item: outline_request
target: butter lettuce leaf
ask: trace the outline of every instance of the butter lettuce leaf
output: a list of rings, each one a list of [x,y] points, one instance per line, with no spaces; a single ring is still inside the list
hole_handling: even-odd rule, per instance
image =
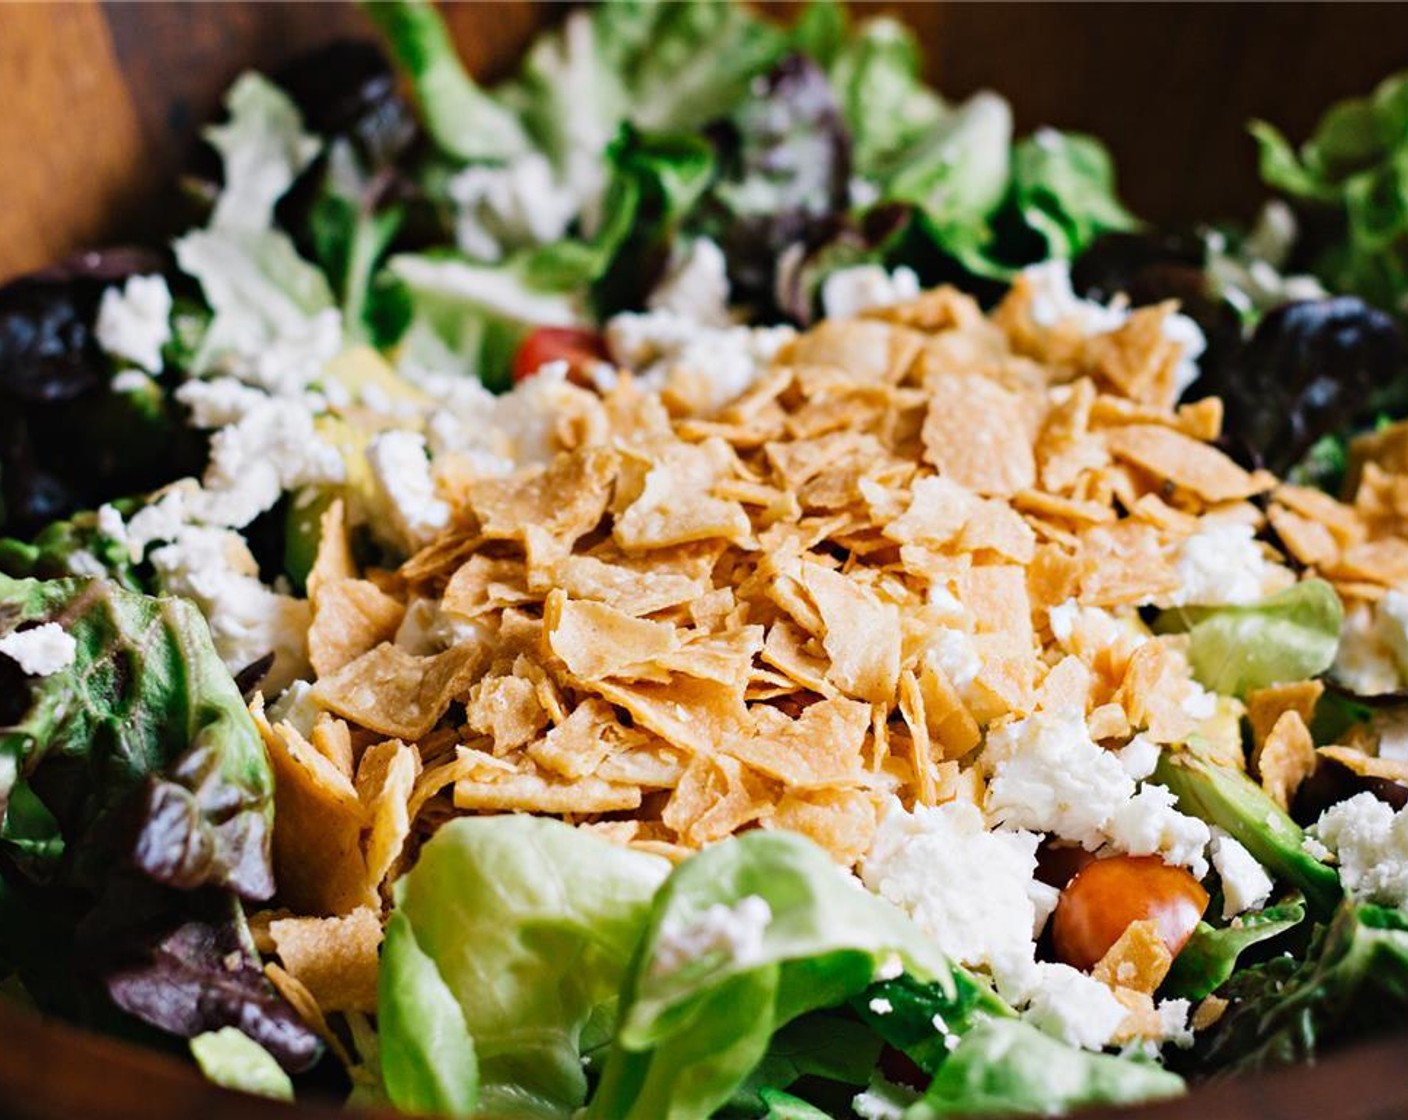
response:
[[[856,888],[821,849],[796,834],[759,831],[724,841],[680,864],[655,899],[647,928],[623,988],[620,1025],[587,1116],[604,1120],[705,1117],[727,1102],[767,1053],[770,1040],[781,1027],[806,1013],[839,1005],[868,987],[882,964],[897,955],[911,974],[953,988],[949,963],[905,916],[884,900]]]
[[[205,1077],[216,1085],[274,1099],[293,1100],[293,1086],[288,1076],[269,1052],[242,1032],[232,1027],[226,1027],[198,1035],[189,1041],[191,1052]]]
[[[983,1022],[966,1034],[937,1072],[921,1100],[904,1113],[905,1120],[929,1120],[942,1116],[1021,1115],[1054,1115],[1094,1105],[1128,1105],[1177,1096],[1185,1091],[1183,1079],[1152,1062],[1084,1051],[1061,1043],[1028,1024],[1012,1019]]]
[[[1217,929],[1205,922],[1199,923],[1190,939],[1175,959],[1173,965],[1160,990],[1163,996],[1199,1000],[1215,991],[1231,977],[1242,953],[1253,946],[1278,937],[1302,924],[1306,915],[1305,903],[1297,898],[1256,912],[1239,915],[1234,923]]]
[[[1307,679],[1327,670],[1335,659],[1344,608],[1333,586],[1320,579],[1306,579],[1258,603],[1245,606],[1176,609],[1162,613],[1155,628],[1164,633],[1188,632],[1190,641],[1189,658],[1195,677],[1205,688],[1235,697],[1271,684]]]
[[[424,1016],[397,999],[390,1021],[382,1023],[383,1077],[399,1103],[529,1117],[569,1117],[586,1102],[588,1083],[582,1059],[600,1047],[611,1033],[616,999],[655,892],[670,869],[665,860],[624,849],[550,819],[508,816],[457,820],[443,827],[426,845],[417,864],[397,885],[397,919],[382,966],[381,991],[431,994]],[[476,1100],[465,1068],[466,1042],[427,971],[433,967],[461,1011],[480,1073]]]

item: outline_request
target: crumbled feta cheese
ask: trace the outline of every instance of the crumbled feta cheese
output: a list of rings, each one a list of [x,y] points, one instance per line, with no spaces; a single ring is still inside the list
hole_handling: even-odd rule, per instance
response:
[[[1377,757],[1394,761],[1408,761],[1408,711],[1401,709],[1378,709],[1373,715],[1370,726],[1377,739]]]
[[[1269,898],[1273,888],[1273,881],[1259,863],[1243,845],[1222,829],[1213,827],[1210,853],[1213,865],[1221,879],[1223,892],[1223,917],[1229,919],[1238,914],[1262,907]]]
[[[122,288],[110,287],[104,291],[96,320],[95,333],[100,346],[109,354],[129,361],[150,373],[158,373],[162,367],[162,347],[171,339],[170,320],[173,299],[162,275],[130,276]]]
[[[411,602],[395,635],[394,644],[417,656],[431,655],[462,644],[485,644],[493,638],[492,632],[482,621],[463,618],[442,610],[437,600],[418,598]]]
[[[267,710],[267,718],[271,724],[286,722],[290,724],[306,739],[311,736],[319,713],[323,710],[314,699],[313,686],[307,681],[295,679]]]
[[[221,366],[228,373],[278,396],[295,398],[301,396],[322,374],[328,362],[341,351],[343,342],[341,313],[331,307],[296,323],[287,323],[266,343],[256,350],[232,352]]]
[[[1052,833],[1094,851],[1104,841],[1106,824],[1134,794],[1134,784],[1114,754],[1101,748],[1091,739],[1082,713],[1076,708],[1041,712],[991,731],[981,760],[990,774],[985,807],[989,818],[1000,825]]]
[[[1208,869],[1205,853],[1210,837],[1209,827],[1197,818],[1178,812],[1174,807],[1177,798],[1166,787],[1146,782],[1135,795],[1115,809],[1105,829],[1114,850],[1137,856],[1158,854],[1167,864],[1188,867],[1195,877],[1202,878]]]
[[[872,1077],[867,1089],[852,1098],[851,1107],[860,1120],[903,1120],[911,1106],[919,1099],[920,1093],[908,1086],[892,1083],[876,1072]]]
[[[748,389],[769,366],[774,356],[796,333],[789,327],[750,328],[741,326],[712,328],[670,311],[617,314],[606,325],[607,346],[613,360],[636,373],[647,388],[667,393],[676,401],[687,404],[691,411],[703,414],[715,411]]]
[[[232,377],[218,377],[208,380],[193,379],[182,384],[175,391],[175,398],[190,410],[190,419],[193,426],[203,430],[219,429],[237,423],[252,413],[268,407],[270,399],[267,394]]]
[[[1146,735],[1141,733],[1136,735],[1122,748],[1114,752],[1125,772],[1135,781],[1141,781],[1153,773],[1158,763],[1162,748]]]
[[[456,242],[467,255],[488,262],[496,262],[514,250],[550,243],[563,235],[579,207],[573,192],[558,185],[550,163],[541,153],[529,152],[503,165],[473,165],[448,180],[447,191],[456,208]]]
[[[435,485],[423,437],[410,431],[394,430],[378,434],[368,445],[366,457],[378,495],[384,505],[385,520],[392,534],[392,543],[407,554],[423,546],[448,525],[451,511],[448,504],[436,496]]]
[[[759,895],[748,895],[734,905],[714,904],[688,921],[670,920],[663,924],[658,936],[652,970],[655,975],[669,975],[689,962],[709,954],[724,953],[740,965],[755,963],[762,959],[765,933],[772,920],[772,911],[767,901]]]
[[[1070,1045],[1098,1051],[1107,1045],[1126,1017],[1127,1010],[1106,985],[1067,965],[1044,962],[1035,966],[1035,982],[1023,998],[1015,1002],[1027,1004],[1023,1017],[1035,1026]]]
[[[1032,292],[1031,315],[1036,325],[1049,328],[1072,320],[1086,337],[1112,332],[1122,326],[1129,316],[1128,308],[1118,303],[1108,306],[1078,297],[1072,288],[1069,262],[1055,260],[1028,267],[1023,272]],[[1197,360],[1206,349],[1206,339],[1196,322],[1184,315],[1176,313],[1166,317],[1163,324],[1164,337],[1180,345],[1181,353],[1174,379],[1177,394],[1181,395],[1198,376]]]
[[[874,978],[877,982],[895,979],[904,974],[904,963],[899,954],[891,952],[878,965]]]
[[[258,515],[272,508],[284,492],[303,486],[335,483],[343,480],[346,471],[339,451],[318,436],[311,413],[293,401],[269,399],[235,423],[217,431],[211,440],[209,460],[202,484],[202,492],[188,500],[192,518],[205,524],[240,528],[252,522]]]
[[[162,591],[192,599],[206,618],[217,653],[234,674],[272,651],[276,658],[263,684],[272,693],[311,673],[306,654],[306,635],[312,619],[309,603],[272,591],[259,580],[257,564],[240,534],[229,530],[186,525],[179,529],[173,541],[153,550],[149,558]]]
[[[65,566],[70,575],[82,578],[105,578],[109,574],[106,565],[87,549],[76,549],[66,557]]]
[[[1269,567],[1251,526],[1242,522],[1205,520],[1202,526],[1180,544],[1174,564],[1181,586],[1167,601],[1170,606],[1196,605],[1201,606],[1242,605],[1256,602],[1264,597]]]
[[[1408,593],[1395,588],[1388,591],[1377,603],[1375,609],[1375,622],[1380,638],[1391,654],[1397,666],[1400,681],[1408,679]]]
[[[1337,858],[1341,882],[1348,893],[1358,901],[1401,907],[1408,906],[1408,809],[1396,813],[1390,806],[1365,791],[1329,808],[1309,830],[1310,836]]]
[[[976,679],[982,668],[982,660],[970,634],[964,631],[949,627],[940,626],[931,630],[926,641],[924,656],[931,665],[941,670],[965,704],[972,705],[977,696]]]
[[[1374,695],[1395,691],[1401,686],[1400,668],[1391,648],[1384,642],[1383,629],[1373,609],[1362,603],[1346,614],[1341,629],[1340,639],[1332,671],[1333,676],[1354,692],[1364,695]]]
[[[987,831],[981,812],[970,803],[957,801],[934,807],[918,806],[912,814],[892,800],[858,871],[867,888],[906,912],[950,958],[972,966],[985,966],[998,973],[1020,968],[1031,961],[1039,910],[1055,904],[1049,889],[1034,879],[1038,834],[1016,831]]]
[[[893,1005],[891,1001],[882,997],[875,997],[870,1000],[868,1005],[871,1012],[877,1015],[887,1015],[893,1013]]]
[[[1103,608],[1080,605],[1075,599],[1069,599],[1049,609],[1048,622],[1053,636],[1064,652],[1085,656],[1126,641],[1131,650],[1146,642],[1149,636],[1135,619],[1120,618]]]
[[[647,310],[668,312],[710,327],[726,327],[730,325],[729,306],[730,289],[725,256],[717,244],[708,238],[695,238],[682,251],[677,251],[666,273],[647,299]]]
[[[76,642],[59,624],[50,622],[22,630],[14,630],[0,638],[0,653],[15,661],[26,675],[40,677],[50,676],[66,668],[74,662],[76,655]]]
[[[1192,1046],[1194,1041],[1193,1031],[1189,1024],[1191,1005],[1188,999],[1167,999],[1159,1002],[1155,1009],[1159,1019],[1163,1040],[1181,1049],[1186,1049]]]
[[[821,296],[824,315],[829,318],[853,318],[868,310],[892,305],[917,297],[921,287],[917,274],[910,268],[902,266],[890,273],[876,263],[840,269],[827,275],[822,285]]]

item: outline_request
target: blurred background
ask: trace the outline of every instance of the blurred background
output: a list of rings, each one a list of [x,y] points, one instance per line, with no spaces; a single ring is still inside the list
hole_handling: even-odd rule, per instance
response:
[[[853,5],[868,11],[890,10],[919,30],[932,79],[947,98],[991,87],[1012,101],[1019,132],[1043,124],[1092,132],[1108,143],[1121,174],[1120,190],[1136,214],[1162,221],[1248,215],[1261,196],[1246,119],[1266,116],[1299,142],[1329,102],[1368,89],[1381,77],[1408,62],[1408,5],[1331,3],[1271,4],[992,4],[939,2]],[[245,67],[273,67],[307,48],[340,36],[372,34],[364,15],[351,3],[72,3],[0,3],[0,164],[5,168],[0,210],[0,278],[47,263],[78,247],[119,238],[163,234],[163,198],[199,124],[210,119],[229,80]],[[444,5],[465,59],[480,78],[504,73],[539,23],[559,18],[566,6],[521,0]],[[793,5],[773,2],[759,5],[785,17]]]

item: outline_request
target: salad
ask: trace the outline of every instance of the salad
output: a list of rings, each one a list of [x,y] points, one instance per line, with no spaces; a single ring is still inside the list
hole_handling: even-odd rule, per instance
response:
[[[918,48],[901,24],[815,1],[784,28],[732,3],[607,3],[570,13],[493,89],[470,80],[432,6],[370,4],[385,46],[339,42],[270,76],[241,76],[183,181],[188,210],[171,245],[92,252],[0,287],[0,979],[7,998],[192,1059],[218,1085],[453,1116],[791,1120],[1041,1114],[1174,1097],[1199,1080],[1307,1060],[1408,1021],[1408,397],[1399,323],[1408,313],[1408,75],[1334,108],[1298,149],[1267,123],[1252,125],[1271,198],[1255,226],[1156,231],[1125,208],[1098,139],[1046,129],[1019,138],[1000,96],[950,103],[922,83]]]

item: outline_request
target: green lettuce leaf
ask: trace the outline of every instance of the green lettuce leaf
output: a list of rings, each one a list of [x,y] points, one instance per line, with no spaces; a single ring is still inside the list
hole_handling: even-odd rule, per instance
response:
[[[1272,125],[1257,121],[1250,126],[1260,148],[1260,173],[1269,186],[1314,206],[1327,208],[1339,217],[1344,233],[1321,254],[1315,270],[1332,290],[1360,295],[1370,303],[1402,313],[1408,289],[1408,72],[1386,78],[1368,97],[1340,101],[1324,114],[1310,138],[1295,150]]]
[[[610,1037],[616,998],[655,891],[669,870],[665,861],[601,841],[553,819],[506,816],[457,820],[443,827],[426,845],[417,864],[396,886],[399,926],[382,965],[381,991],[398,995],[390,1021],[382,1023],[383,1075],[388,1086],[423,1104],[526,1117],[569,1117],[585,1102],[588,1085],[582,1059]],[[420,996],[440,991],[429,971],[433,968],[460,1009],[479,1067],[479,1093],[475,1103],[464,1062],[470,1049],[442,997],[431,994],[430,1014],[420,1015],[413,1002]]]
[[[81,512],[68,520],[51,523],[29,542],[6,538],[0,540],[0,573],[17,578],[55,579],[78,574],[101,575],[128,590],[141,591],[146,588],[135,570],[128,543],[103,532],[97,513]],[[139,503],[121,500],[113,505],[126,517]]]
[[[365,10],[376,24],[415,91],[428,132],[443,151],[462,160],[504,160],[531,150],[531,144],[518,116],[477,85],[464,70],[442,18],[426,0],[376,0],[365,5]]]
[[[1173,965],[1160,990],[1163,996],[1199,1000],[1220,988],[1232,975],[1241,954],[1252,946],[1268,941],[1301,925],[1307,912],[1303,901],[1295,899],[1260,911],[1239,915],[1234,924],[1218,928],[1201,921],[1190,939],[1175,959]]]
[[[260,1096],[283,1100],[293,1100],[293,1087],[288,1075],[269,1052],[236,1028],[226,1027],[217,1031],[202,1033],[189,1040],[190,1050],[205,1077],[216,1085]]]
[[[1297,888],[1304,896],[1312,914],[1323,917],[1331,913],[1343,895],[1336,872],[1303,850],[1304,832],[1283,809],[1243,772],[1202,759],[1190,751],[1175,754],[1166,752],[1161,756],[1153,778],[1176,794],[1179,810],[1225,830],[1241,843],[1273,876]]]
[[[864,1024],[833,1012],[816,1012],[797,1019],[783,1027],[773,1037],[763,1058],[728,1102],[728,1111],[754,1114],[766,1111],[777,1096],[804,1078],[815,1078],[850,1086],[864,1086],[873,1074],[880,1057],[883,1039]]]
[[[249,899],[267,899],[273,890],[269,851],[273,809],[272,777],[260,737],[236,687],[215,651],[205,623],[196,608],[183,600],[145,597],[97,580],[15,580],[0,575],[0,635],[31,625],[56,623],[77,643],[73,663],[45,677],[23,677],[13,685],[18,706],[0,728],[0,811],[20,785],[26,785],[59,825],[64,843],[63,863],[34,871],[96,892],[114,862],[130,860],[151,879],[185,890],[207,885],[231,889]],[[138,828],[132,836],[115,823],[137,807]],[[15,827],[7,816],[0,838]]]
[[[1195,1054],[1206,1068],[1242,1073],[1313,1059],[1329,1046],[1380,1032],[1400,1029],[1408,1009],[1408,916],[1397,910],[1345,903],[1312,944],[1304,962],[1277,956],[1261,965],[1238,971],[1222,992],[1233,1004]]]
[[[1012,204],[1023,221],[1045,241],[1046,256],[1073,260],[1103,233],[1133,229],[1139,223],[1120,202],[1115,192],[1113,165],[1109,153],[1099,141],[1087,135],[1045,129],[1016,143],[1013,152]]]
[[[1195,677],[1205,688],[1235,697],[1271,684],[1307,679],[1327,670],[1335,659],[1344,609],[1333,587],[1321,579],[1307,579],[1254,605],[1175,609],[1161,614],[1154,629],[1164,633],[1187,632],[1190,640],[1189,657]]]
[[[925,1072],[934,1073],[949,1057],[949,1038],[967,1033],[978,1023],[995,1018],[1009,1018],[1015,1015],[1013,1009],[992,991],[991,987],[962,968],[954,967],[952,986],[929,982],[921,982],[908,975],[877,983],[851,1001],[852,1010],[888,1044],[904,1053]],[[890,1008],[885,1014],[878,1014],[871,1005],[877,998]]]
[[[479,1093],[478,1061],[462,1010],[433,961],[419,948],[411,922],[404,911],[395,911],[388,922],[381,954],[377,1002],[381,1077],[388,1098],[399,1110],[467,1117],[473,1113]]]
[[[705,1117],[726,1102],[766,1054],[770,1040],[781,1026],[808,1012],[840,1004],[868,987],[881,964],[896,953],[915,976],[953,986],[947,961],[904,915],[882,900],[854,887],[821,849],[795,834],[759,831],[722,842],[679,865],[654,900],[648,927],[623,988],[620,1025],[587,1116],[604,1120]]]
[[[905,1112],[905,1120],[928,1120],[940,1116],[1021,1115],[1053,1115],[1092,1105],[1128,1105],[1180,1095],[1186,1089],[1181,1078],[1153,1063],[1089,1052],[1068,1046],[1025,1023],[1006,1018],[982,1023],[969,1032],[939,1069],[921,1100]]]

